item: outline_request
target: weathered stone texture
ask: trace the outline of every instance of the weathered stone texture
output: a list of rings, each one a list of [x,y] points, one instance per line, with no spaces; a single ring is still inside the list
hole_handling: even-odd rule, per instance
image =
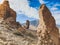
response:
[[[46,35],[45,34],[46,34],[46,30],[49,34],[51,36],[51,38],[55,44],[55,45],[58,45],[59,42],[58,40],[59,40],[59,31],[58,28],[56,26],[55,20],[48,8],[46,7],[46,5],[42,4],[39,11],[39,17],[40,17],[40,21],[37,29],[38,36],[40,38],[40,36],[42,36],[45,37]],[[48,35],[48,34],[47,35]]]
[[[14,20],[16,20],[16,12],[12,9],[10,8],[9,3],[8,1],[4,1],[0,6],[0,18],[7,19],[9,17],[13,17]]]
[[[16,23],[16,12],[12,9],[10,8],[9,1],[8,0],[4,0],[2,4],[0,4],[0,20],[1,18],[0,23],[7,23],[7,25],[12,26],[10,27],[17,28],[22,27],[21,24],[20,25],[17,21]],[[1,22],[1,20],[2,20],[2,21]]]

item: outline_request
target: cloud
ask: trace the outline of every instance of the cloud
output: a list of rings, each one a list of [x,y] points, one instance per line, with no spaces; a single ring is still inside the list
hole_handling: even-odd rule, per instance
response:
[[[60,14],[60,10],[58,11],[59,10],[55,11],[54,12],[55,16],[56,14]]]
[[[60,4],[57,3],[53,6],[60,6]]]
[[[23,14],[29,16],[27,17],[39,18],[38,14],[38,10],[34,8],[29,6],[29,2],[26,0],[12,0],[14,1],[10,0],[9,0],[11,8],[15,10],[18,14]],[[60,24],[60,20],[59,22],[60,16],[60,11],[58,11],[58,7],[55,7],[60,5],[56,3],[55,5],[54,3],[52,7],[50,4],[48,6],[50,9],[52,13],[53,16],[55,17],[57,25],[58,24]],[[42,4],[47,4],[48,2],[49,1],[40,0],[38,1]],[[51,7],[49,7],[49,6],[50,6]]]
[[[29,6],[29,2],[26,0],[12,0],[14,1],[10,0],[9,0],[10,4],[10,7],[16,11],[18,15],[19,14],[23,14],[28,16],[29,17],[38,18],[39,17],[38,14],[38,10],[34,8]]]
[[[40,3],[43,4],[49,3],[48,2],[47,0],[47,2],[43,0],[39,0]]]
[[[60,11],[58,10],[60,10],[57,6],[59,5],[55,4],[54,5],[50,7],[50,9],[52,13],[53,14],[58,15],[56,14],[60,14]]]
[[[57,10],[58,12],[58,7],[56,6],[60,6],[60,4],[57,3],[55,4],[51,7],[52,12],[53,11]]]
[[[60,25],[60,11],[56,9],[57,10],[53,10],[53,12],[51,9],[52,14],[54,17],[56,21],[56,24]]]
[[[52,2],[48,4],[46,4],[50,10],[52,14],[56,21],[56,24],[60,25],[60,20],[59,22],[60,18],[60,11],[59,7],[56,6],[60,6],[58,3],[54,3]]]
[[[53,3],[52,2],[52,6],[51,3],[49,4],[48,5],[51,11],[56,11],[60,10],[60,8],[59,10],[60,4],[58,3]]]
[[[59,9],[56,7],[52,7],[51,10],[54,11]]]
[[[0,5],[3,1],[4,0],[0,0]]]
[[[60,25],[60,14],[54,13],[53,15],[56,21],[56,24]]]

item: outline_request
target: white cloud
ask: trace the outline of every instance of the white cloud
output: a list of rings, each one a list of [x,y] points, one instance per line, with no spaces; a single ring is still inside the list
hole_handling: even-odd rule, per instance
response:
[[[0,5],[3,1],[4,0],[0,0]]]
[[[51,2],[49,5],[48,3],[48,6],[52,14],[56,21],[56,24],[60,25],[60,11],[58,7],[56,7],[60,5],[56,3],[57,4],[53,4],[52,2],[53,6],[51,6]]]
[[[57,3],[53,6],[60,6],[60,4]]]
[[[55,4],[51,7],[52,12],[53,11],[58,10],[58,7],[56,6],[60,6],[60,4],[57,3]]]
[[[54,16],[55,20],[56,20],[56,24],[60,25],[60,11],[56,10],[57,11],[51,11],[53,16]]]
[[[26,15],[30,17],[36,18],[40,17],[38,15],[38,10],[29,6],[29,4],[27,0],[12,0],[14,1],[10,0],[9,0],[11,8],[15,10],[18,14],[22,14],[21,13]]]
[[[60,10],[58,11],[59,10],[53,12],[55,13],[52,14],[56,14],[54,15],[59,14],[60,14]]]
[[[60,25],[60,14],[54,13],[53,15],[56,21],[56,24]]]
[[[52,7],[51,10],[54,11],[59,9],[56,7]]]
[[[43,0],[39,0],[39,2],[42,4],[44,4],[49,3]]]

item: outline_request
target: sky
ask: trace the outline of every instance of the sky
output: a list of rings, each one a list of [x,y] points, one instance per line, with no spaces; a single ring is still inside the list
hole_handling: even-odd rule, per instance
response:
[[[38,15],[39,8],[41,5],[42,4],[46,4],[46,5],[49,9],[54,17],[56,21],[56,24],[60,25],[60,0],[8,0],[11,8],[15,10],[17,13],[17,20],[20,21],[18,17],[20,16],[20,14],[26,15],[27,16],[31,18],[39,19],[39,13]],[[4,0],[0,0],[0,3],[4,2],[2,1]],[[21,18],[20,17],[20,19],[21,19]],[[23,19],[22,18],[22,20],[23,20]]]

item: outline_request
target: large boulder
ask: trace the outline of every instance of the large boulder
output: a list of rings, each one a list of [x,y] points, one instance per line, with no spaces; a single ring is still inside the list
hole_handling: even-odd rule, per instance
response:
[[[44,39],[43,41],[47,40],[47,44],[49,42],[49,40],[53,40],[53,42],[55,45],[58,45],[59,42],[59,31],[58,28],[56,26],[55,20],[54,18],[49,10],[46,6],[45,4],[42,4],[39,11],[39,17],[40,17],[39,24],[37,28],[38,37],[39,39],[38,40],[42,40],[41,37]],[[45,39],[49,37],[50,39]],[[47,37],[46,36],[47,35]],[[47,33],[47,34],[46,34]],[[50,37],[49,36],[50,36]],[[46,38],[45,37],[46,37]],[[39,41],[38,42],[39,42]],[[48,44],[49,45],[49,44]],[[51,45],[51,44],[50,44]],[[52,45],[53,45],[53,44]]]

